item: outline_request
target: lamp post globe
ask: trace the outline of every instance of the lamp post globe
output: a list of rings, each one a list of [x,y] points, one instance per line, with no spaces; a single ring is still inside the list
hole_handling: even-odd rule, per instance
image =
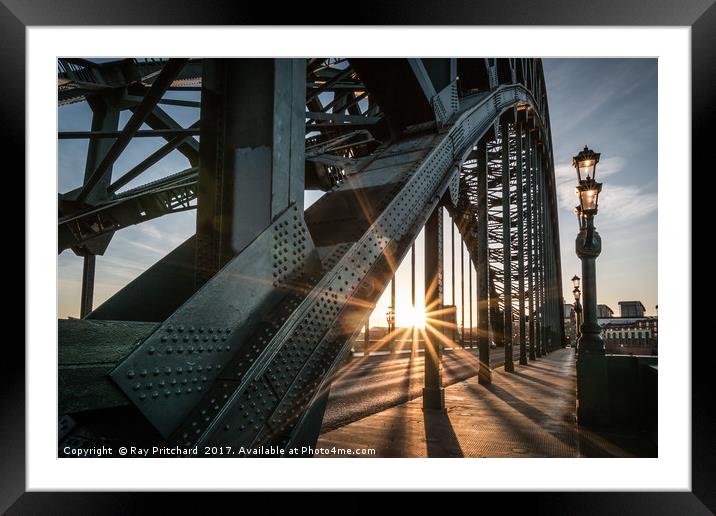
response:
[[[585,145],[584,149],[575,156],[573,158],[573,165],[577,169],[578,179],[579,182],[587,180],[595,180],[596,171],[596,167],[600,159],[600,153],[596,153],[590,149]]]

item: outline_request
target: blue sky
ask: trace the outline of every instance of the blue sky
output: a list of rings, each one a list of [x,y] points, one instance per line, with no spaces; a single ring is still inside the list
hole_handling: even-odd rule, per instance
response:
[[[575,273],[581,276],[581,267],[573,249],[578,224],[572,208],[578,203],[574,191],[576,176],[570,160],[585,145],[602,154],[596,178],[603,183],[595,224],[602,238],[603,250],[597,261],[598,302],[609,305],[618,315],[618,300],[641,300],[649,313],[654,314],[658,303],[657,284],[657,59],[544,59],[544,65],[550,112],[559,208],[560,236],[564,294],[566,301],[572,300],[570,279]]]
[[[570,160],[585,144],[603,154],[596,177],[604,182],[596,224],[603,241],[603,252],[597,262],[599,303],[608,304],[617,312],[619,300],[641,300],[651,314],[657,301],[657,61],[653,59],[545,59],[544,64],[550,110],[559,206],[561,252],[565,300],[572,300],[570,277],[581,272],[574,251],[574,241],[577,227],[573,209],[577,202],[574,192],[575,176]],[[195,211],[168,216],[125,229],[115,234],[106,253],[97,259],[95,302],[97,306],[192,234],[195,229]],[[58,256],[58,300],[60,317],[78,316],[82,260],[69,250]],[[59,159],[58,191],[63,192],[81,185],[87,143],[79,140],[61,140],[58,145]],[[134,140],[116,163],[113,174],[116,178],[163,144],[159,139],[138,138]],[[59,108],[59,130],[90,130],[90,111],[85,102]],[[189,162],[175,151],[124,188],[130,188],[186,168]],[[404,263],[397,272],[398,296],[398,325],[408,323],[401,315],[409,311],[410,297],[409,263]],[[183,107],[163,106],[184,127],[196,121],[199,110]],[[417,300],[420,308],[422,304],[422,234],[417,241]],[[372,324],[384,325],[389,293],[387,289],[372,317]],[[446,304],[452,300],[449,260],[446,264],[445,290]],[[197,101],[198,93],[171,93],[171,97]],[[445,242],[450,243],[449,227],[446,223]],[[307,202],[315,201],[316,193],[308,193]],[[120,125],[128,119],[128,113],[123,113]]]

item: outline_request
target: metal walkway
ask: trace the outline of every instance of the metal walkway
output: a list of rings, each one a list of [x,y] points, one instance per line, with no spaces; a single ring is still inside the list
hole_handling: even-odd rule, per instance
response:
[[[316,448],[342,449],[373,448],[377,453],[358,457],[552,457],[620,457],[649,456],[652,452],[626,434],[606,435],[579,428],[575,423],[576,370],[574,350],[568,348],[556,351],[526,366],[516,365],[514,373],[506,373],[503,368],[493,370],[492,383],[488,385],[479,384],[476,376],[445,388],[446,411],[422,411],[422,400],[418,398],[321,435]],[[337,450],[332,454],[315,456],[346,456]]]

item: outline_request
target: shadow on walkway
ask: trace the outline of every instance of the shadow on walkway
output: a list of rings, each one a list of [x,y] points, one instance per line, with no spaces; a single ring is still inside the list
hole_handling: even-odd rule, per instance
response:
[[[465,457],[447,412],[440,410],[423,409],[424,419],[425,438],[427,447],[427,456],[431,458],[435,457],[448,458],[454,458]]]

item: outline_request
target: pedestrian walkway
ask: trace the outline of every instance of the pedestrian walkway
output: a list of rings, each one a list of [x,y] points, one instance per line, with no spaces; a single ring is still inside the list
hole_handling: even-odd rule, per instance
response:
[[[372,457],[630,457],[648,455],[637,436],[599,434],[576,426],[575,419],[576,370],[574,349],[559,349],[525,366],[515,365],[515,373],[507,373],[501,368],[493,370],[492,385],[480,385],[476,376],[446,388],[446,411],[423,411],[421,397],[320,435],[317,446],[323,448],[373,448],[377,452]]]

